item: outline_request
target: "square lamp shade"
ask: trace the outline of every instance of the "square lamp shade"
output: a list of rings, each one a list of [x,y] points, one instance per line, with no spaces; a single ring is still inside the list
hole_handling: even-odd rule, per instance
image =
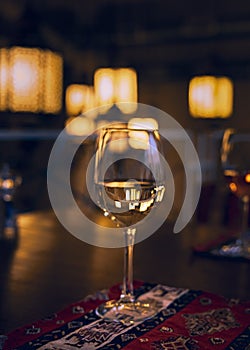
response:
[[[233,108],[233,84],[231,80],[226,77],[219,77],[211,76],[205,75],[207,76],[201,76],[195,77],[190,81],[189,86],[188,96],[189,110],[192,117],[199,118],[228,118],[232,114]]]
[[[62,91],[63,69],[63,61],[61,56],[48,50],[43,50],[36,48],[13,47],[8,49],[4,48],[0,49],[0,111],[10,110],[12,112],[19,112],[48,113],[55,114],[59,113],[62,107]]]
[[[95,108],[95,100],[94,89],[92,86],[81,84],[72,84],[67,87],[66,92],[66,110],[68,115],[71,116],[76,116]]]
[[[130,113],[134,112],[137,108],[135,104],[133,104],[137,102],[137,75],[135,70],[131,68],[119,68],[115,69],[111,68],[101,68],[96,70],[94,76],[94,86],[97,105],[102,107],[110,105],[116,104],[120,110],[124,113]],[[126,102],[126,104],[122,103]]]

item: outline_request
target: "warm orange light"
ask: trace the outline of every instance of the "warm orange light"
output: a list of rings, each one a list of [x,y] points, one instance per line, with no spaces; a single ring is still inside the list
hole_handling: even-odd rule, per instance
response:
[[[233,107],[233,83],[229,78],[225,77],[203,76],[193,78],[190,82],[189,87],[189,109],[190,113],[193,117],[202,118],[225,118],[229,117],[232,113]]]
[[[28,51],[17,48],[19,49],[10,51],[10,78],[11,90],[9,94],[10,98],[10,109],[13,111],[24,111],[39,112],[39,96],[38,92],[39,86],[39,50],[35,49],[28,49]]]
[[[0,183],[1,188],[4,189],[12,189],[14,186],[14,181],[11,179],[4,179],[6,180],[2,180]]]
[[[142,129],[153,130],[157,130],[158,128],[158,121],[153,118],[140,118],[134,117],[136,118],[131,118],[128,123],[128,128],[133,129]]]
[[[107,109],[104,112],[108,110],[109,109],[109,105],[113,104],[115,101],[115,72],[113,69],[107,68],[102,68],[104,69],[99,69],[95,72],[94,77],[94,85],[96,100],[98,107],[107,105]]]
[[[245,175],[245,181],[248,183],[250,183],[250,173],[249,173]]]
[[[9,49],[0,49],[0,110],[10,110],[14,112],[23,112],[27,111],[36,113],[40,112],[57,114],[61,109],[62,105],[62,57],[48,50],[41,50],[37,48],[32,48],[14,47]]]
[[[4,110],[8,108],[6,108],[7,102],[7,95],[9,80],[8,82],[9,77],[8,70],[8,51],[5,49],[1,49],[0,52],[0,110]]]
[[[233,182],[232,181],[229,185],[229,187],[232,192],[236,192],[237,190],[237,185]]]
[[[66,106],[67,114],[70,116],[76,116],[89,110],[93,109],[95,106],[95,101],[94,90],[92,86],[85,85],[81,84],[72,84],[67,87],[66,92]]]
[[[65,127],[68,134],[76,136],[80,136],[87,135],[91,134],[95,129],[95,125],[93,120],[88,118],[84,116],[80,116],[78,117],[70,117],[66,122],[66,127]]]
[[[135,104],[133,104],[137,102],[137,75],[134,69],[126,68],[112,69],[110,68],[101,68],[96,71],[94,75],[94,85],[97,104],[99,106],[103,106],[107,105],[106,112],[110,107],[110,105],[116,104],[123,113],[130,113],[134,112],[137,108]]]
[[[40,51],[40,55],[42,55],[43,69],[44,70],[40,70],[40,77],[43,73],[44,77],[42,80],[42,82],[44,89],[43,95],[39,87],[40,95],[40,102],[42,98],[44,100],[41,110],[47,113],[55,113],[53,114],[59,113],[62,107],[62,96],[63,74],[63,61],[61,56],[48,50],[44,51]]]
[[[137,107],[133,103],[137,102],[137,77],[136,73],[133,69],[121,68],[116,70],[116,74],[115,97],[115,102],[123,113],[131,113],[135,111]]]

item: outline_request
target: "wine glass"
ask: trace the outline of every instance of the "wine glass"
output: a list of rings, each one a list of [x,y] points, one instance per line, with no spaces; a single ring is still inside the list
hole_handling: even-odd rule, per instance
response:
[[[234,257],[250,257],[250,234],[248,226],[249,218],[250,183],[250,131],[238,131],[234,129],[227,129],[224,133],[222,142],[221,155],[221,161],[225,179],[231,192],[237,196],[240,200],[242,205],[241,226],[239,237],[232,243],[223,245],[220,250],[220,254],[222,255]]]
[[[137,227],[140,223],[157,205],[162,199],[165,191],[164,180],[163,160],[159,152],[162,151],[162,144],[160,136],[157,130],[152,130],[129,128],[127,124],[119,126],[111,126],[102,129],[98,138],[95,159],[94,181],[95,185],[95,194],[98,206],[103,210],[104,215],[115,221],[124,233],[124,275],[121,295],[119,300],[111,300],[99,306],[96,311],[99,316],[112,321],[118,321],[128,325],[151,317],[157,313],[156,306],[146,301],[139,300],[135,298],[133,287],[133,253],[136,237]]]

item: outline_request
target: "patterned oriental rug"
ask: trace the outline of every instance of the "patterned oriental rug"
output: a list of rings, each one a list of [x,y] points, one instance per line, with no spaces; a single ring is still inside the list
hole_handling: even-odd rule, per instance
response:
[[[81,301],[73,304],[52,316],[21,328],[1,337],[0,349],[7,350],[27,350],[31,349],[48,350],[74,350],[78,349],[91,350],[97,349],[108,350],[124,349],[129,350],[164,350],[204,350],[208,349],[219,350],[229,349],[234,350],[250,350],[250,301],[243,302],[237,299],[229,299],[207,292],[170,287],[161,285],[139,282],[135,282],[135,292],[140,299],[152,301],[159,305],[159,311],[156,316],[143,322],[127,325],[116,322],[108,322],[95,315],[95,308],[106,300],[116,298],[120,295],[120,286],[116,285],[107,290],[103,290],[87,297]]]

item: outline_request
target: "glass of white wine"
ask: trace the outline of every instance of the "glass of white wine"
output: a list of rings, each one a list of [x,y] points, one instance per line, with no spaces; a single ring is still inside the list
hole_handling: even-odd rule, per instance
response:
[[[249,212],[250,190],[250,131],[244,130],[226,129],[223,138],[221,152],[221,161],[225,179],[230,191],[240,199],[242,209],[240,218],[241,226],[238,238],[232,243],[223,245],[219,251],[220,255],[235,257],[246,257],[250,258],[250,235],[248,221],[249,223]]]
[[[165,189],[165,183],[163,162],[162,155],[162,143],[161,138],[157,130],[148,130],[140,128],[129,128],[128,125],[114,126],[110,126],[101,130],[97,142],[97,149],[95,157],[95,164],[94,177],[96,201],[98,205],[103,211],[104,215],[117,222],[118,226],[123,228],[124,236],[124,274],[121,294],[119,300],[110,300],[98,307],[96,311],[99,316],[111,321],[119,321],[123,323],[132,323],[144,320],[153,316],[157,313],[157,308],[149,303],[135,298],[133,287],[133,251],[136,237],[137,227],[140,223],[150,212],[156,208],[158,203],[162,200]]]

